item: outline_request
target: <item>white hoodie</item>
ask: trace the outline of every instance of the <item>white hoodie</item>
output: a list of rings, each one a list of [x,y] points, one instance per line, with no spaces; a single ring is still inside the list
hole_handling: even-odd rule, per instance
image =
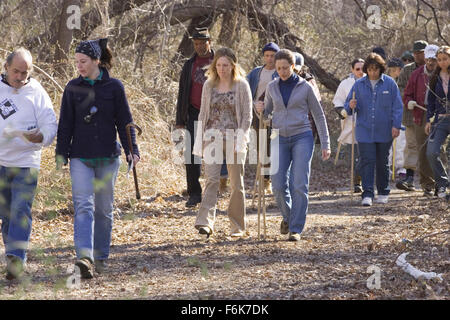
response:
[[[57,131],[57,123],[52,103],[50,98],[44,89],[35,79],[31,79],[28,84],[17,90],[0,81],[0,165],[6,167],[33,168],[40,169],[41,155],[41,150],[43,146],[48,146],[52,143]],[[23,137],[22,133],[35,131],[38,129],[43,135],[43,142],[38,144],[32,143],[28,141]]]

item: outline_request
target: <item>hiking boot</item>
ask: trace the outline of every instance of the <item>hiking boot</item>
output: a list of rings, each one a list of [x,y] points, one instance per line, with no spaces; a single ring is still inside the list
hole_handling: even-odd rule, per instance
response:
[[[228,192],[229,188],[228,182],[228,178],[220,178],[219,191],[219,193],[223,194],[224,193]]]
[[[295,232],[291,232],[290,231],[288,240],[291,241],[300,241],[300,234]]]
[[[361,185],[357,184],[355,184],[354,187],[354,193],[362,193],[362,189]]]
[[[271,195],[272,193],[272,188],[270,179],[264,179],[264,191],[266,195]]]
[[[100,274],[104,273],[107,267],[107,265],[106,260],[95,260],[94,265],[95,263],[95,271]]]
[[[6,255],[7,265],[7,269],[6,279],[10,281],[16,279],[20,278],[24,271],[24,264],[22,260],[19,257]]]
[[[186,207],[194,207],[199,203],[202,201],[201,196],[196,195],[192,195],[186,203]]]
[[[372,206],[372,201],[373,201],[371,197],[364,197],[361,203],[362,205],[367,207]]]
[[[428,197],[432,197],[437,194],[436,193],[436,192],[430,189],[425,188],[424,191],[423,196]]]
[[[286,223],[283,219],[281,222],[280,229],[280,233],[283,235],[285,235],[289,233],[289,225],[287,221]]]
[[[389,196],[387,195],[378,195],[377,199],[374,201],[377,203],[384,204],[388,203],[388,200]]]
[[[396,187],[401,190],[410,191],[415,191],[414,184],[414,177],[412,176],[408,176],[403,180],[401,180],[396,183]]]
[[[82,258],[76,262],[75,265],[75,266],[79,268],[81,277],[83,279],[92,279],[94,275],[94,268],[92,263],[90,259],[88,258]]]

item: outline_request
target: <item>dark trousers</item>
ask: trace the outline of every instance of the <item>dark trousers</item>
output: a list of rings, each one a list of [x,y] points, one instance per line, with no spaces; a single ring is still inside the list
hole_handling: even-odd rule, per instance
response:
[[[190,105],[188,112],[188,119],[186,128],[189,133],[190,137],[188,140],[190,145],[185,149],[190,153],[186,163],[187,192],[189,196],[201,196],[202,190],[199,180],[201,173],[201,159],[197,157],[192,154],[195,138],[195,122],[198,121],[199,110],[191,106]]]
[[[374,181],[376,175],[376,184],[378,195],[389,195],[390,191],[389,186],[389,150],[392,144],[392,141],[384,143],[359,143],[360,161],[359,171],[361,175],[363,192],[362,197],[363,198],[367,197],[374,198]]]

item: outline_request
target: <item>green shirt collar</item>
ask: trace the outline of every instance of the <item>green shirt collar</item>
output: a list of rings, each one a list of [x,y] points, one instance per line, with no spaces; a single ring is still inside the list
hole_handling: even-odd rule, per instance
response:
[[[100,72],[98,77],[94,80],[91,79],[87,77],[84,78],[85,82],[86,80],[90,85],[94,85],[96,81],[98,81],[102,79],[103,74],[103,70],[100,69]]]

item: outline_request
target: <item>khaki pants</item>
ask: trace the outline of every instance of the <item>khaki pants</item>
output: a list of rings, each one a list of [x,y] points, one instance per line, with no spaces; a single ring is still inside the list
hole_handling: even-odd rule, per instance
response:
[[[434,176],[426,155],[427,147],[427,140],[428,136],[426,135],[424,130],[426,122],[426,114],[425,112],[422,121],[422,125],[414,124],[415,134],[417,146],[418,154],[418,168],[420,180],[420,184],[423,190],[434,190],[435,186]]]
[[[417,170],[418,156],[418,150],[416,138],[416,131],[414,125],[412,126],[406,126],[405,136],[406,138],[406,144],[404,152],[404,168],[406,169]]]
[[[246,212],[245,201],[244,176],[244,167],[246,154],[239,154],[239,160],[235,152],[232,164],[227,163],[228,175],[230,179],[231,191],[231,195],[228,208],[228,214],[231,224],[231,233],[246,231]],[[214,230],[214,225],[216,213],[217,197],[220,180],[220,173],[222,164],[204,164],[206,183],[202,200],[195,224],[196,229],[206,226]]]

